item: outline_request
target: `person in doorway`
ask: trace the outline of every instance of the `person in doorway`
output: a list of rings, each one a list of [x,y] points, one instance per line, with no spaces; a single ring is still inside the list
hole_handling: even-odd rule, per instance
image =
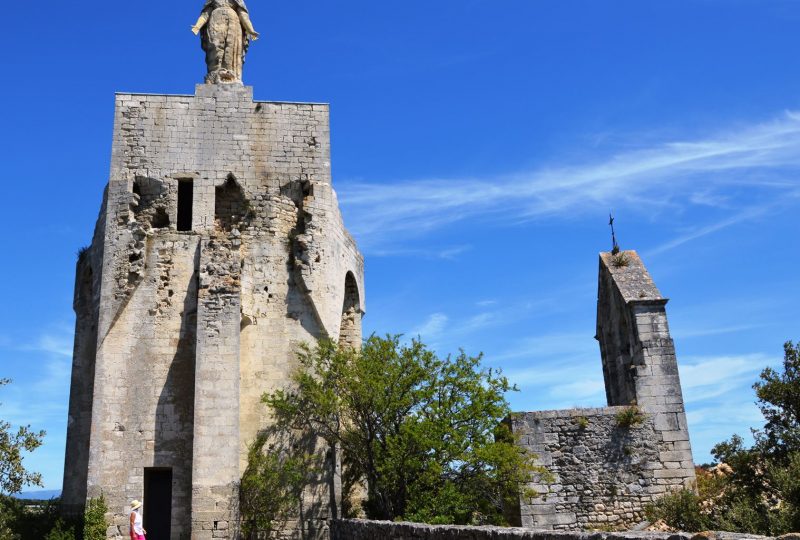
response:
[[[145,540],[146,531],[143,527],[143,521],[140,509],[142,505],[141,501],[135,500],[131,502],[130,525],[130,536],[131,540]]]

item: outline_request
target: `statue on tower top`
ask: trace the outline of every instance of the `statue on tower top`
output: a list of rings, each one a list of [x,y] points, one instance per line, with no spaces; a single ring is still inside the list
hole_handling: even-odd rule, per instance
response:
[[[207,73],[205,83],[234,83],[242,81],[242,71],[244,60],[250,41],[256,40],[259,36],[252,24],[244,0],[207,0],[199,17],[192,30],[195,35],[200,34],[202,47],[206,54]]]

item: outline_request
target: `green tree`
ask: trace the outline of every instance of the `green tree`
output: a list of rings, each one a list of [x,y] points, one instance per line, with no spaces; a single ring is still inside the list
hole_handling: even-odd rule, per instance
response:
[[[263,539],[273,538],[289,518],[298,515],[303,488],[311,482],[320,469],[318,457],[310,447],[314,442],[299,438],[292,433],[277,433],[273,429],[260,434],[249,449],[247,467],[240,483],[240,506],[241,528],[244,539]]]
[[[669,525],[679,527],[687,523],[723,530],[772,536],[800,530],[800,432],[800,350],[797,345],[787,341],[784,345],[784,358],[781,371],[766,367],[760,374],[760,380],[753,385],[765,420],[763,428],[753,430],[755,445],[747,448],[742,437],[735,435],[713,447],[712,453],[718,463],[724,463],[728,472],[721,476],[712,476],[713,482],[708,481],[708,476],[699,475],[699,497],[692,492],[681,492],[664,497],[651,508],[652,515],[666,520]]]
[[[75,540],[75,532],[77,528],[77,520],[65,519],[61,517],[61,511],[59,501],[55,499],[40,501],[34,504],[26,503],[8,496],[0,496],[0,540]]]
[[[367,485],[367,497],[363,507],[368,517],[378,519],[400,519],[444,523],[504,523],[503,507],[520,496],[532,474],[546,473],[534,464],[535,457],[517,445],[504,419],[511,413],[504,395],[514,389],[501,373],[481,367],[481,356],[471,357],[462,352],[456,357],[439,358],[418,340],[402,345],[398,336],[379,337],[371,336],[359,352],[324,339],[314,347],[303,347],[298,356],[300,367],[293,377],[293,388],[263,395],[263,400],[271,407],[280,428],[318,434],[332,448],[340,451],[346,468]]]
[[[753,385],[765,423],[762,429],[753,430],[755,442],[752,448],[745,447],[742,437],[736,436],[713,447],[712,453],[716,459],[729,465],[733,471],[723,508],[727,510],[719,515],[724,527],[745,532],[774,535],[800,530],[800,462],[800,349],[790,341],[784,344],[784,357],[781,371],[767,367],[760,373],[760,380]]]
[[[763,430],[755,433],[758,448],[762,452],[786,462],[790,454],[800,451],[800,342],[796,346],[791,341],[784,343],[783,371],[777,371],[769,367],[763,370],[760,376],[760,380],[753,385],[757,395],[761,411],[766,421]]]
[[[29,426],[20,427],[15,431],[8,422],[0,420],[0,493],[12,494],[20,492],[24,486],[31,485],[42,486],[40,474],[26,470],[23,464],[23,452],[31,452],[41,446],[45,431],[33,432]],[[12,382],[7,379],[0,379],[0,387]]]

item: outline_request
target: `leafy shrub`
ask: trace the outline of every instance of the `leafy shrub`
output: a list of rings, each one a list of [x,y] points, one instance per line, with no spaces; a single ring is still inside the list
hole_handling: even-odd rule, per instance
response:
[[[44,538],[44,540],[76,540],[75,530],[75,526],[69,524],[60,518],[55,521],[52,529],[47,534]]]
[[[652,504],[645,507],[645,512],[648,520],[653,521],[663,520],[671,527],[684,531],[697,532],[714,528],[711,519],[702,512],[702,499],[691,490],[684,489],[667,494]]]
[[[6,496],[0,495],[0,540],[76,540],[77,522],[64,519],[60,517],[60,505],[57,499],[38,502],[26,506],[25,502]]]
[[[577,425],[579,429],[584,430],[588,428],[589,424],[589,419],[584,416],[580,416],[575,419],[575,424]]]
[[[13,529],[14,521],[14,517],[16,513],[15,501],[9,497],[0,495],[0,539],[5,540],[16,540],[19,538],[15,533]]]
[[[243,537],[247,539],[270,539],[292,515],[298,515],[303,488],[311,482],[314,476],[320,471],[319,456],[313,453],[313,441],[299,440],[290,434],[262,433],[250,447],[248,455],[248,464],[240,484],[240,505],[241,527]]]
[[[102,494],[99,498],[93,498],[88,501],[84,515],[83,540],[105,540],[108,526],[104,515],[109,511]]]

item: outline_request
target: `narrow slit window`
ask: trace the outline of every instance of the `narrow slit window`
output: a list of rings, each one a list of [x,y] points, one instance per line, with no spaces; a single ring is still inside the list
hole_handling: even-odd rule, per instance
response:
[[[177,231],[192,231],[192,216],[193,194],[193,183],[191,179],[181,179],[178,183]]]

